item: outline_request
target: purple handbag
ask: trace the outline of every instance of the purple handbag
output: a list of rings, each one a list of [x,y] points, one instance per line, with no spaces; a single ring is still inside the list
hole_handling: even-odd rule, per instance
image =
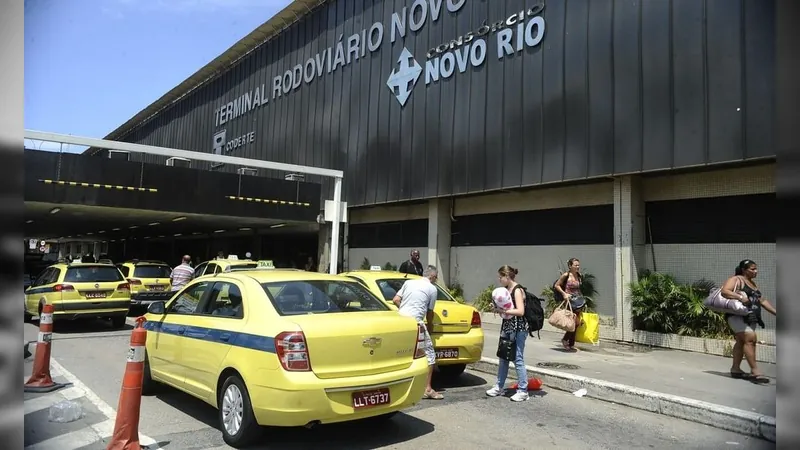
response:
[[[733,299],[729,299],[722,296],[721,287],[711,289],[709,295],[703,303],[705,307],[713,311],[726,314],[731,314],[741,316],[746,316],[750,311],[749,307],[743,304],[741,301]],[[733,291],[738,292],[741,288],[740,283],[742,283],[740,278],[738,276]]]

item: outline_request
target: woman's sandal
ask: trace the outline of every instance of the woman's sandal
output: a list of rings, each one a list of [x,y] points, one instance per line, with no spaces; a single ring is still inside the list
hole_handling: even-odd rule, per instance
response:
[[[440,393],[433,391],[429,392],[425,392],[423,396],[423,399],[439,400],[441,400],[444,398]]]
[[[730,374],[731,378],[736,379],[743,379],[747,378],[748,374],[743,371],[731,371]]]
[[[766,376],[762,375],[756,375],[748,374],[747,379],[753,383],[758,384],[767,384],[771,381]]]

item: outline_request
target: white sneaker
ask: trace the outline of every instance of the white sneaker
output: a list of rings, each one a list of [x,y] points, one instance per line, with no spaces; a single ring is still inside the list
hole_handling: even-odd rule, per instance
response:
[[[517,402],[521,402],[526,401],[530,398],[529,397],[528,393],[522,392],[517,392],[509,399],[512,401]]]
[[[496,397],[501,395],[505,393],[505,389],[499,387],[499,386],[495,386],[490,389],[486,391],[486,395],[492,397]]]

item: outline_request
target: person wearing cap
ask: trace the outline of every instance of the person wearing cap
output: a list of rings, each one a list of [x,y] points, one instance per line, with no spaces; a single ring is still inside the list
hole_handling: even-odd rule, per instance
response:
[[[422,276],[424,269],[422,264],[420,261],[420,252],[415,249],[410,252],[410,259],[406,261],[401,264],[398,270],[399,272],[414,275]]]

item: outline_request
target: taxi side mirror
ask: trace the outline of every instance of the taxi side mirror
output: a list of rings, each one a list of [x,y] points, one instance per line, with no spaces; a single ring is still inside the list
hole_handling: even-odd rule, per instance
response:
[[[166,307],[165,306],[165,302],[161,301],[157,301],[150,304],[147,309],[147,312],[153,314],[157,315],[161,315],[165,314]]]

